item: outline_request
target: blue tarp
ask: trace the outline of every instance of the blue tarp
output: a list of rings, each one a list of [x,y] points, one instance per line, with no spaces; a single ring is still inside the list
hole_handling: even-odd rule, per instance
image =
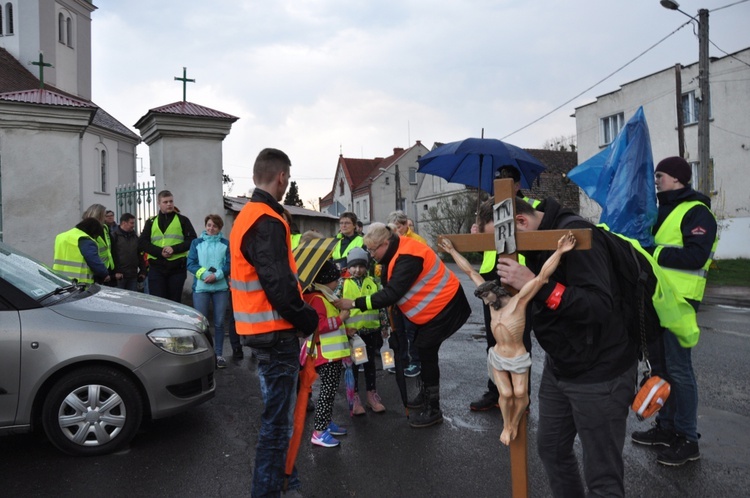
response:
[[[649,132],[642,106],[641,106],[613,141],[607,148],[570,171],[567,176],[583,189],[585,193],[603,208],[599,223],[605,223],[612,231],[637,240],[644,247],[654,246],[651,229],[655,222],[657,215],[656,194],[654,182],[654,167]]]

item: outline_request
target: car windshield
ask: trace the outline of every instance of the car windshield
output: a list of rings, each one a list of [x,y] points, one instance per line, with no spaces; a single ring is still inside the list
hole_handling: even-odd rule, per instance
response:
[[[34,299],[38,299],[55,292],[58,288],[71,286],[71,281],[56,274],[45,265],[3,243],[0,243],[0,277]]]

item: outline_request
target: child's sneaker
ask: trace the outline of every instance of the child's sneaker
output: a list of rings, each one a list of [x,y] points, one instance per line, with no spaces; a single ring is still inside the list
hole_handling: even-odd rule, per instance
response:
[[[367,406],[377,413],[381,413],[386,411],[386,409],[382,403],[380,397],[376,391],[372,390],[367,392]]]
[[[362,404],[360,398],[358,394],[355,394],[354,396],[352,408],[352,415],[357,416],[366,414],[365,413],[365,409]]]
[[[347,429],[342,427],[337,426],[333,421],[331,421],[328,426],[326,430],[328,432],[332,435],[338,436],[342,436],[347,435]]]
[[[316,436],[316,431],[314,431],[311,439],[311,443],[323,447],[334,447],[339,445],[341,443],[336,439],[335,439],[327,429]]]

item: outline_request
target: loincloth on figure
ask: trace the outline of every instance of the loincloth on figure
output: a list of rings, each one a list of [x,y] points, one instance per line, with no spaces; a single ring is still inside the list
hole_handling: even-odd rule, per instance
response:
[[[523,354],[512,358],[508,358],[502,357],[495,352],[493,348],[489,348],[487,357],[488,373],[490,378],[494,383],[493,368],[497,370],[511,372],[509,373],[522,374],[527,372],[532,363],[529,351]]]

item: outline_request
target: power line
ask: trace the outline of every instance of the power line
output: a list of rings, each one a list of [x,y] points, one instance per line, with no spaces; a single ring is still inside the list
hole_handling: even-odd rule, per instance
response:
[[[535,120],[520,128],[501,138],[503,140],[529,127],[557,111],[571,102],[607,80],[624,69],[631,64],[656,47],[687,25],[692,23],[692,19],[687,21],[670,33],[616,70],[606,76],[594,84],[555,108]],[[745,2],[749,0],[741,0]]]

